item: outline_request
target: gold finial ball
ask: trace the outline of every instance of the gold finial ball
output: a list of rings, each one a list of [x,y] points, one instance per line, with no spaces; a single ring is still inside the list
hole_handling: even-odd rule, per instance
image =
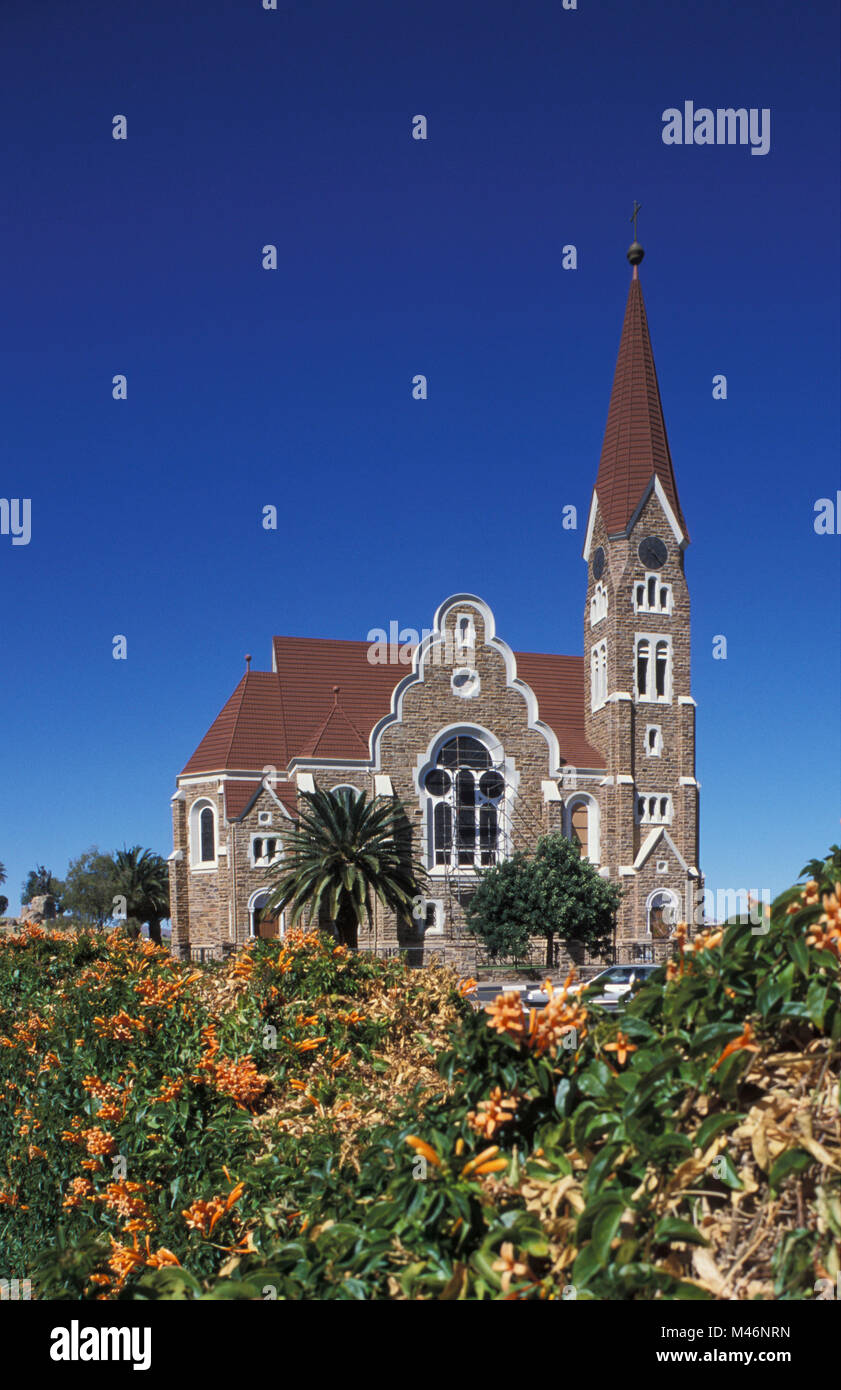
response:
[[[632,266],[638,266],[641,262],[645,253],[643,248],[639,242],[634,240],[627,252],[627,258]]]

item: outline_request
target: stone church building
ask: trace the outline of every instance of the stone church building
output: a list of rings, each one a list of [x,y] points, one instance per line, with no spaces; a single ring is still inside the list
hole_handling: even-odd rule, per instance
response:
[[[583,611],[583,656],[513,651],[484,599],[462,592],[444,600],[418,644],[400,653],[393,642],[274,637],[270,671],[247,671],[178,777],[173,806],[174,851],[170,857],[173,951],[230,949],[256,935],[283,933],[285,921],[263,915],[268,870],[279,861],[303,791],[348,785],[373,797],[398,797],[414,831],[415,855],[428,869],[424,899],[405,921],[378,907],[375,930],[360,932],[359,947],[407,947],[418,962],[434,952],[472,971],[478,943],[464,931],[463,908],[484,868],[554,830],[575,838],[598,871],[623,889],[616,936],[617,960],[657,959],[667,952],[671,925],[699,900],[699,786],[695,777],[695,705],[690,686],[690,604],[683,563],[688,536],[671,459],[638,270],[644,252],[635,240],[627,255],[633,269],[583,553],[588,569]]]

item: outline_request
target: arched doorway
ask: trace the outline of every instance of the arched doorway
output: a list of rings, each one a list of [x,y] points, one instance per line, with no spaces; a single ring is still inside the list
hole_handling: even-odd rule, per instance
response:
[[[676,894],[669,890],[661,890],[650,895],[647,904],[647,934],[654,939],[665,940],[671,936],[678,921],[679,901]]]
[[[276,911],[267,911],[265,906],[269,895],[269,890],[261,890],[253,894],[249,902],[249,924],[250,936],[265,939],[282,937],[284,933],[284,914]]]

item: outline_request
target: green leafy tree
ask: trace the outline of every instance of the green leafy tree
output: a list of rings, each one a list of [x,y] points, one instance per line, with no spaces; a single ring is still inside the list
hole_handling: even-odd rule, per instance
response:
[[[291,907],[291,924],[297,923],[306,911],[312,920],[334,922],[340,942],[356,947],[360,923],[371,920],[375,898],[400,914],[409,912],[417,892],[417,867],[412,863],[410,828],[401,807],[388,798],[368,801],[365,794],[341,787],[332,793],[320,789],[304,794],[299,823],[285,839],[285,856],[270,878],[274,886],[266,906],[269,911]]]
[[[8,904],[8,898],[0,894],[0,917],[4,917]]]
[[[113,856],[100,852],[97,846],[92,846],[69,864],[62,901],[63,907],[85,922],[100,927],[114,914],[114,898],[118,891],[116,884],[116,869]]]
[[[113,879],[115,895],[126,898],[127,917],[141,923],[148,923],[150,939],[161,945],[161,921],[170,915],[168,863],[159,855],[140,846],[118,850],[113,857],[114,874]]]
[[[841,846],[831,845],[828,856],[824,859],[811,859],[801,871],[800,878],[818,882],[826,891],[830,891],[836,882],[841,880]]]
[[[533,857],[520,853],[485,871],[466,910],[468,929],[482,940],[492,953],[523,959],[531,938],[546,939],[546,966],[552,966],[555,940],[577,940],[601,954],[607,951],[612,939],[620,897],[620,889],[599,876],[597,869],[580,855],[578,844],[559,833],[540,838]]]
[[[7,876],[5,865],[0,861],[0,886],[6,882]]]
[[[28,904],[36,896],[50,895],[56,900],[56,912],[60,913],[62,909],[61,899],[64,889],[64,883],[52,875],[52,871],[37,863],[34,869],[30,870],[21,890],[21,904]]]

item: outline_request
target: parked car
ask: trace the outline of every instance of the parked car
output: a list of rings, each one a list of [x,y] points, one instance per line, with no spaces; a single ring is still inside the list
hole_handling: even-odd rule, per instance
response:
[[[589,997],[608,1007],[643,983],[657,970],[662,967],[652,964],[633,963],[611,966],[598,974],[588,981],[581,982],[570,987],[569,994],[581,994],[587,991]],[[525,997],[525,1005],[539,1007],[548,1003],[548,994],[542,988],[527,990]]]

